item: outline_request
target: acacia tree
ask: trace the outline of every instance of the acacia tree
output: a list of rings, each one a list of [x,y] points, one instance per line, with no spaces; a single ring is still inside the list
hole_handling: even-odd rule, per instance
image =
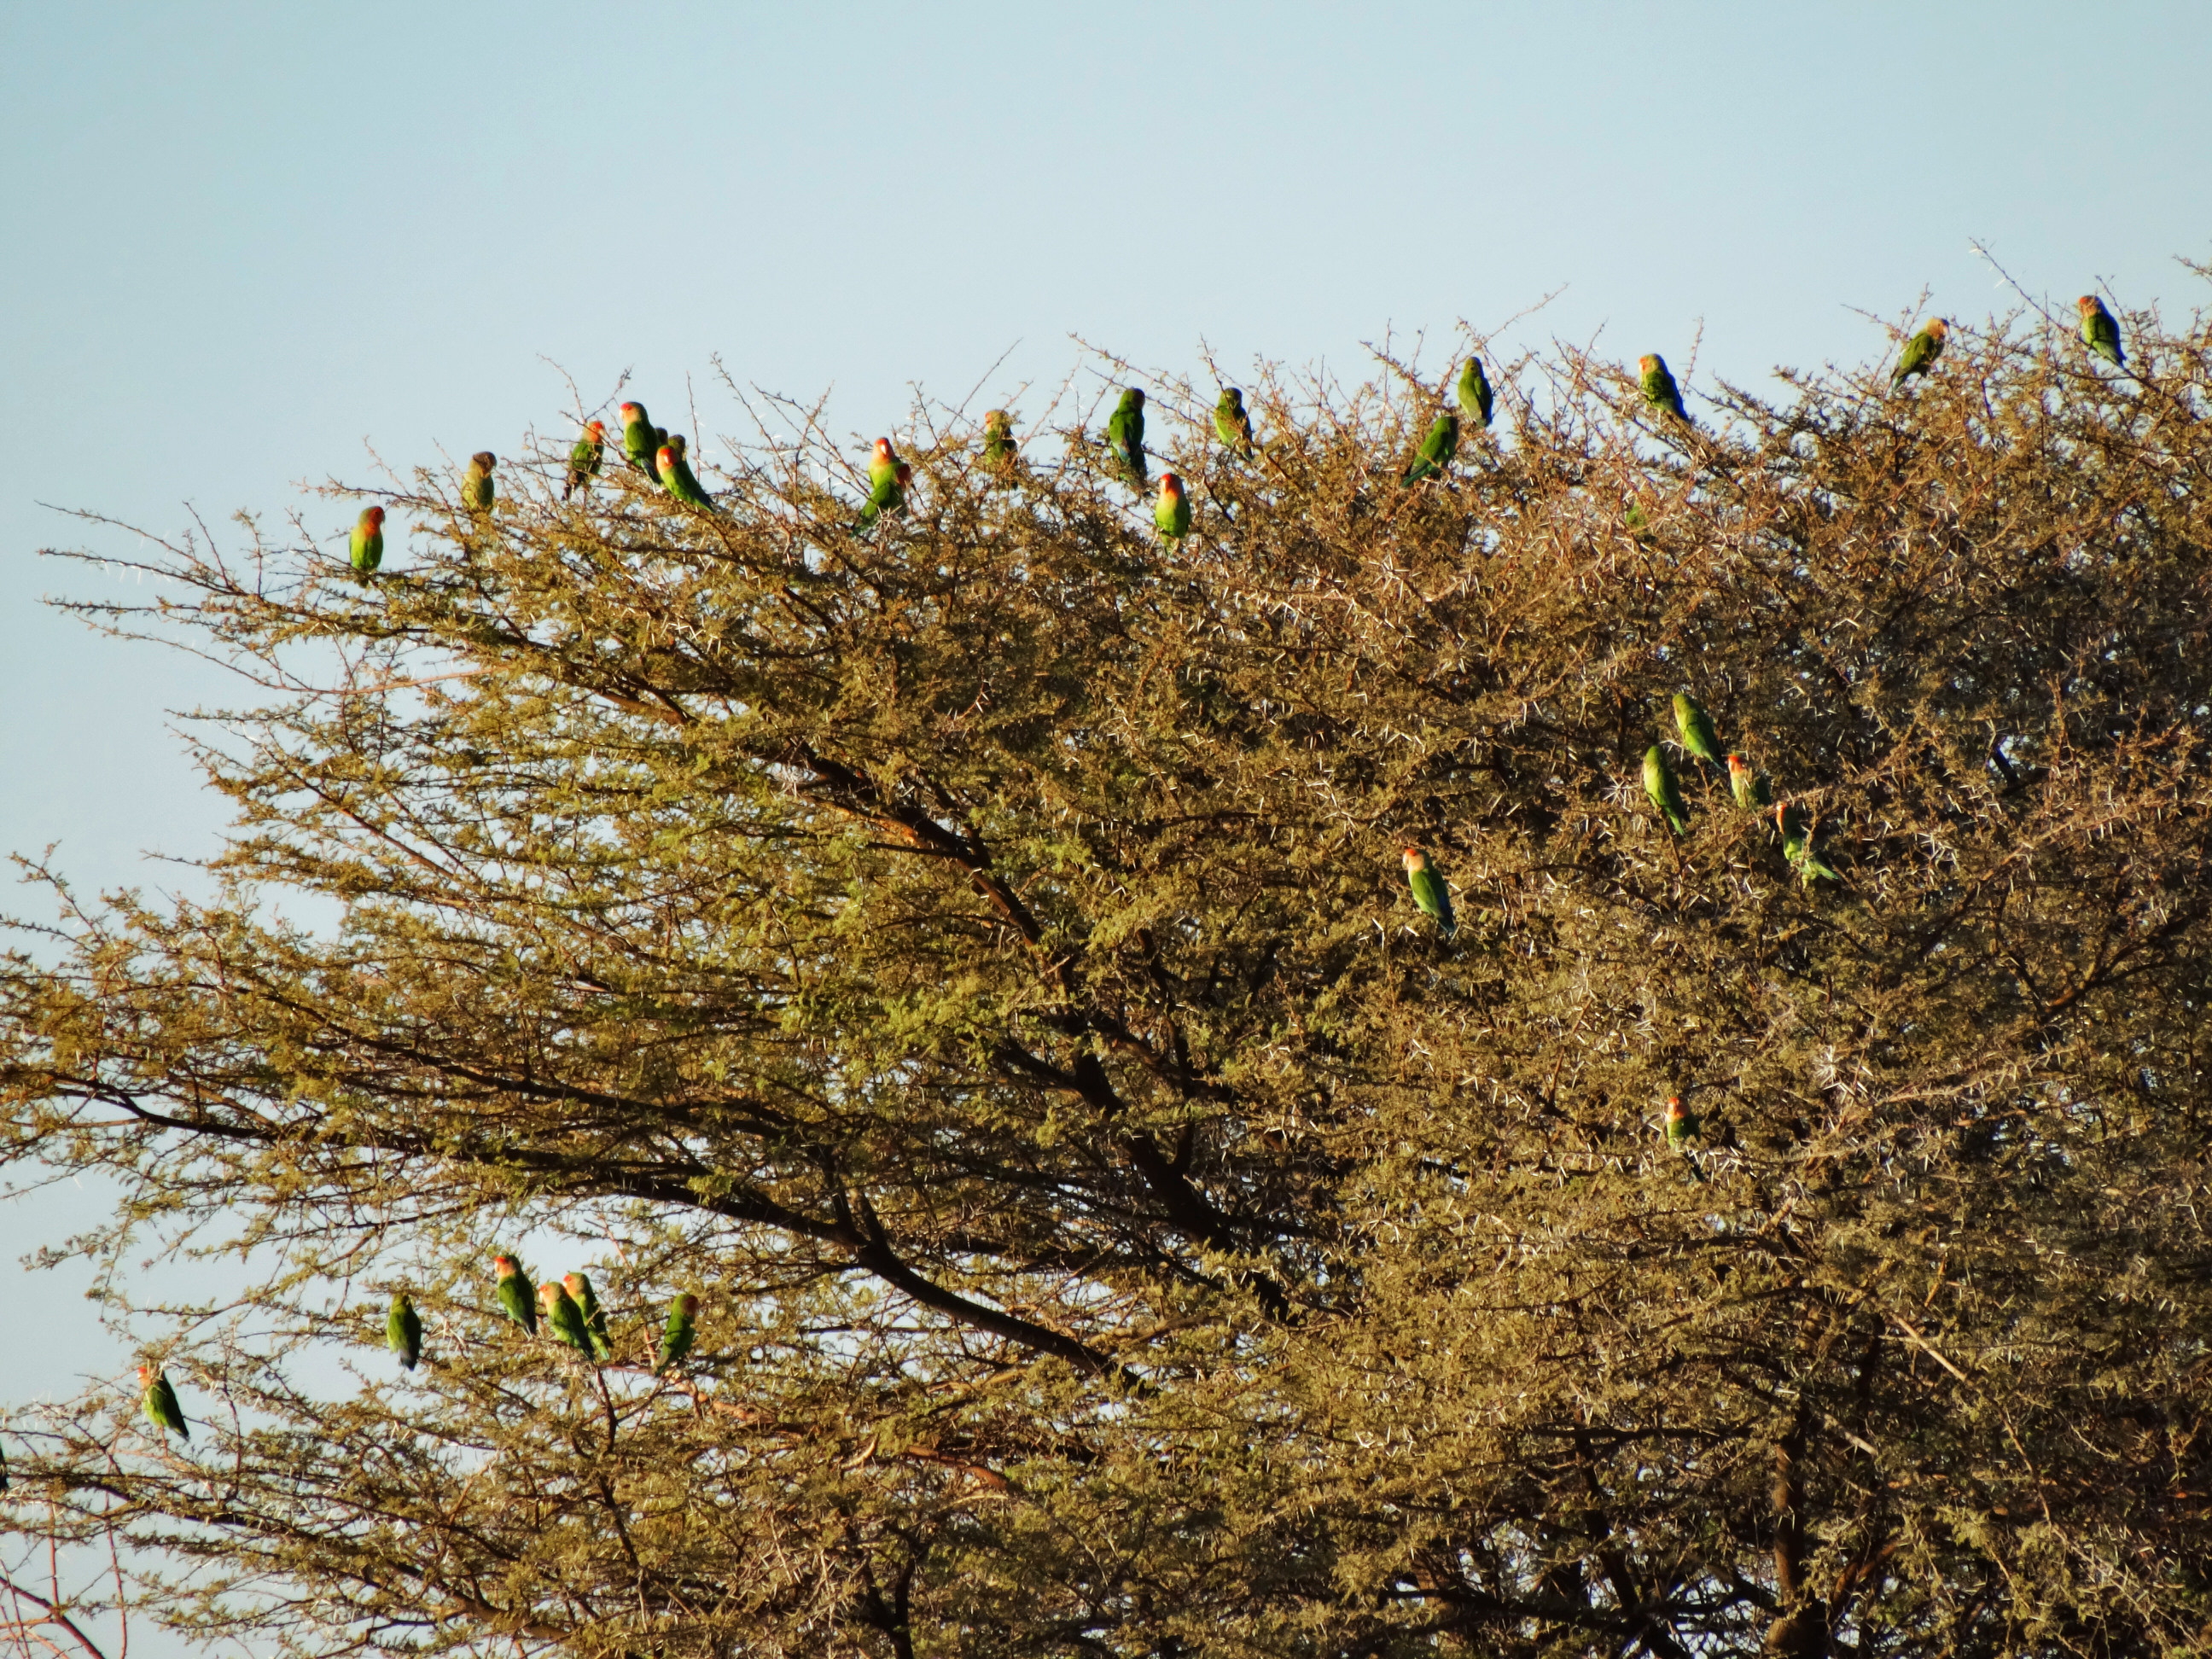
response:
[[[1270,376],[1249,457],[1212,441],[1212,387],[1152,380],[1153,435],[1200,505],[1194,534],[1170,543],[1079,434],[994,471],[960,422],[912,431],[906,511],[856,532],[850,470],[815,433],[738,447],[709,513],[615,466],[574,502],[513,466],[488,520],[435,474],[377,496],[416,537],[367,587],[308,546],[166,544],[164,617],[274,690],[204,754],[238,815],[208,903],[79,905],[0,982],[0,1073],[21,1175],[101,1172],[126,1195],[94,1248],[155,1237],[228,1252],[228,1295],[128,1316],[198,1426],[189,1446],[154,1435],[121,1382],[8,1421],[14,1526],[68,1541],[120,1537],[140,1602],[184,1628],[312,1648],[741,1655],[2183,1654],[2212,1643],[2204,1011],[2211,987],[2209,333],[2130,316],[2130,374],[2020,319],[1953,337],[1935,374],[1893,396],[1882,366],[1787,375],[1779,401],[1723,386],[1694,428],[1655,417],[1624,374],[1571,351],[1512,366],[1498,433],[1472,433],[1444,480],[1398,483],[1437,395],[1396,365],[1358,393]],[[1690,827],[1672,836],[1637,781],[1684,688],[1810,823],[1836,882],[1801,882],[1766,815],[1678,752]],[[498,1246],[595,1275],[615,1356],[593,1364],[501,1316],[487,1264]],[[1456,890],[1455,938],[1419,916],[1398,868],[1419,842]],[[385,1297],[400,1287],[428,1320],[424,1364],[403,1375],[382,1351]],[[702,1298],[694,1355],[656,1374],[660,1315],[679,1290]],[[331,901],[327,929],[272,920],[282,891]],[[1660,1133],[1670,1093],[1703,1121],[1686,1151]]]

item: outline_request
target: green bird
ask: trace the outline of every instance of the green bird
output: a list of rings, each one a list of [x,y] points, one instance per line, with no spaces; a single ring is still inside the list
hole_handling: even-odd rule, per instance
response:
[[[1908,378],[1927,374],[1940,355],[1948,336],[1948,322],[1940,317],[1932,319],[1908,340],[1892,376],[1893,392],[1900,386]]]
[[[1494,403],[1493,392],[1478,357],[1471,356],[1463,369],[1456,386],[1456,398],[1461,410],[1471,419],[1486,428],[1492,422]]]
[[[1126,479],[1133,488],[1143,489],[1147,480],[1144,412],[1146,395],[1141,389],[1125,389],[1107,426],[1107,446]]]
[[[901,513],[905,503],[902,473],[907,471],[888,437],[879,437],[874,443],[870,466],[871,494],[861,511],[860,524],[864,528],[873,525],[883,513]]]
[[[538,1305],[518,1261],[511,1255],[501,1255],[495,1257],[494,1266],[497,1279],[496,1294],[506,1316],[534,1337],[538,1328]]]
[[[1448,886],[1423,848],[1418,845],[1409,845],[1402,849],[1402,860],[1409,887],[1418,908],[1437,923],[1444,939],[1455,938],[1456,922]]]
[[[1673,698],[1673,710],[1684,747],[1696,758],[1718,769],[1725,763],[1710,715],[1688,693],[1676,693]]]
[[[488,516],[493,510],[495,491],[493,471],[497,458],[490,452],[478,452],[471,457],[463,481],[462,494],[464,506],[474,516]]]
[[[2081,338],[2090,349],[2118,367],[2125,368],[2125,359],[2117,322],[2100,299],[2094,295],[2083,295],[2076,301],[2080,312]]]
[[[1762,813],[1773,804],[1769,780],[1764,774],[1756,775],[1741,755],[1731,753],[1726,757],[1733,796],[1740,809]]]
[[[651,477],[658,477],[655,465],[657,452],[665,440],[652,424],[643,404],[635,402],[623,402],[617,409],[623,428],[623,442],[625,453],[633,466]]]
[[[1662,357],[1656,354],[1649,354],[1639,358],[1640,386],[1648,404],[1653,408],[1686,423],[1689,421],[1677,384]]]
[[[563,1285],[581,1312],[594,1356],[600,1359],[611,1358],[613,1352],[605,1312],[599,1304],[587,1275],[580,1272],[572,1272],[563,1276]]]
[[[546,1321],[555,1336],[588,1359],[593,1357],[593,1348],[580,1306],[568,1294],[562,1283],[549,1281],[539,1287],[539,1296]]]
[[[382,526],[386,515],[385,509],[378,505],[363,509],[351,533],[349,556],[357,582],[366,585],[378,570],[384,553],[384,539]]]
[[[1178,541],[1188,535],[1192,524],[1192,509],[1178,475],[1170,471],[1163,473],[1155,512],[1156,526],[1163,538]]]
[[[1648,749],[1643,763],[1643,783],[1647,793],[1663,817],[1674,835],[1680,836],[1687,832],[1687,812],[1675,777],[1663,747],[1656,744]]]
[[[146,1418],[158,1429],[174,1433],[189,1442],[190,1431],[176,1395],[165,1371],[159,1372],[143,1364],[137,1369],[142,1389],[142,1405]]]
[[[1219,394],[1213,418],[1217,435],[1223,445],[1241,455],[1250,456],[1254,442],[1254,429],[1240,388],[1224,387]]]
[[[1820,859],[1813,845],[1808,816],[1802,808],[1784,801],[1775,807],[1776,820],[1781,833],[1785,859],[1797,870],[1802,884],[1809,886],[1817,879],[1838,880],[1838,873]]]
[[[422,1350],[422,1323],[407,1293],[403,1291],[395,1293],[391,1301],[386,1324],[387,1346],[398,1356],[404,1369],[412,1370],[420,1360]]]
[[[1002,471],[1011,466],[1018,458],[1018,446],[1013,436],[1009,413],[1002,409],[988,411],[985,422],[982,459],[986,466],[994,471]]]
[[[578,488],[586,486],[599,471],[605,451],[605,422],[594,418],[586,424],[581,435],[571,451],[562,494],[562,501],[567,501]]]
[[[1624,525],[1632,539],[1640,543],[1650,540],[1650,523],[1649,515],[1639,502],[1630,501],[1625,508],[1623,520]]]
[[[656,459],[658,470],[664,487],[671,496],[690,506],[711,512],[714,510],[714,502],[689,468],[684,454],[675,445],[680,441],[680,435],[659,449]]]
[[[696,1337],[696,1315],[699,1299],[694,1295],[686,1291],[674,1298],[665,1328],[655,1368],[656,1371],[665,1371],[679,1363],[690,1351]]]
[[[1460,434],[1458,416],[1448,410],[1439,415],[1401,480],[1401,485],[1407,487],[1424,479],[1441,476],[1455,454]]]
[[[1679,1095],[1670,1095],[1667,1103],[1664,1129],[1666,1141],[1670,1150],[1683,1151],[1692,1143],[1701,1139],[1701,1125],[1698,1115],[1686,1106]]]

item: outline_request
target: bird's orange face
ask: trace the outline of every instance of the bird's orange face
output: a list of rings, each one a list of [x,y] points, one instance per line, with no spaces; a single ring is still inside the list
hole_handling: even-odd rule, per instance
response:
[[[663,445],[657,453],[657,460],[661,466],[665,467],[672,465],[676,458],[676,452],[670,447]]]
[[[894,453],[891,442],[887,437],[879,437],[873,444],[873,455],[878,462],[889,463],[894,459]]]
[[[1162,497],[1172,499],[1178,498],[1182,495],[1182,483],[1178,476],[1171,471],[1162,474],[1160,487]]]
[[[363,517],[371,528],[380,529],[386,516],[386,510],[380,507],[371,507],[365,511]]]
[[[1679,1121],[1686,1114],[1680,1097],[1677,1096],[1670,1096],[1667,1101],[1666,1114],[1668,1121]]]
[[[642,417],[642,410],[639,404],[626,402],[619,405],[618,413],[624,425],[637,423]]]
[[[1419,846],[1407,846],[1402,852],[1403,861],[1407,869],[1411,871],[1425,867],[1427,862],[1425,853]]]
[[[495,1258],[494,1266],[495,1276],[501,1279],[517,1276],[519,1273],[519,1265],[514,1257],[507,1255],[501,1255]]]
[[[595,439],[603,439],[605,434],[604,422],[596,419],[588,422],[585,429],[589,435]]]
[[[580,1297],[583,1288],[583,1281],[581,1273],[570,1273],[563,1276],[562,1283],[572,1296]]]
[[[554,1304],[562,1294],[562,1288],[558,1283],[548,1282],[539,1287],[538,1293],[540,1301],[549,1307]]]
[[[1642,373],[1649,374],[1656,371],[1659,366],[1660,360],[1656,355],[1645,355],[1639,359],[1639,368]]]
[[[1926,331],[1940,342],[1948,337],[1948,322],[1941,317],[1934,319],[1928,325]]]
[[[143,1387],[150,1384],[153,1374],[150,1367],[143,1364],[137,1368],[139,1380]]]
[[[1741,756],[1730,752],[1725,757],[1726,763],[1731,774],[1735,774],[1749,769]]]
[[[2077,301],[2077,307],[2085,313],[2093,313],[2100,308],[2100,303],[2095,295],[2082,295]]]

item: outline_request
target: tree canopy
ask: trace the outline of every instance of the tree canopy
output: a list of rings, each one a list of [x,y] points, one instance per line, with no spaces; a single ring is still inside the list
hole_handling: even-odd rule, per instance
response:
[[[2212,1253],[2207,1222],[2212,332],[2124,313],[2125,369],[2031,318],[1954,330],[1933,369],[1892,392],[1893,360],[1692,392],[1688,422],[1647,403],[1635,369],[1567,349],[1489,366],[1498,423],[1468,419],[1442,476],[1401,483],[1458,375],[1383,362],[1368,386],[1267,370],[1245,387],[1256,443],[1220,441],[1212,384],[1146,375],[1150,459],[1184,479],[1193,525],[1170,538],[1098,433],[1013,420],[1019,458],[985,459],[981,422],[926,408],[893,435],[913,477],[865,527],[866,452],[808,425],[690,455],[710,506],[675,499],[620,454],[565,501],[566,441],[499,470],[488,513],[442,470],[375,492],[392,549],[371,581],[305,537],[173,538],[149,555],[170,598],[96,620],[179,635],[263,688],[209,729],[205,770],[236,809],[210,899],[60,903],[0,972],[4,1154],[18,1182],[100,1173],[124,1196],[82,1244],[114,1262],[115,1316],[173,1382],[192,1439],[156,1431],[125,1375],[5,1421],[16,1535],[119,1544],[133,1597],[185,1631],[306,1650],[669,1655],[2183,1655],[2212,1644]],[[505,1251],[536,1281],[589,1270],[613,1352],[598,1363],[503,1314],[490,1263]],[[196,1306],[130,1307],[122,1255],[152,1239],[213,1252],[230,1291]],[[1836,879],[1784,856],[1780,820],[1683,747],[1674,694],[1692,695]],[[1449,888],[1455,933],[1417,908],[1401,858],[1418,845]],[[386,1307],[403,1290],[424,1322],[419,1366],[386,1352]],[[1641,781],[1654,744],[1678,780],[1687,830],[1673,833]],[[678,1293],[698,1296],[696,1346],[656,1368]]]

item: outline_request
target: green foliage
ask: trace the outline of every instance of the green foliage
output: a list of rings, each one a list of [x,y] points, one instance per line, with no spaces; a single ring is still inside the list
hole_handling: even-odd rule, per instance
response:
[[[2070,331],[1962,330],[1905,398],[1879,366],[1791,377],[1782,403],[1723,387],[1697,430],[1653,416],[1635,374],[1578,357],[1499,367],[1498,416],[1417,490],[1399,483],[1441,392],[1404,377],[1340,397],[1262,381],[1249,457],[1215,440],[1214,381],[1152,384],[1150,444],[1190,484],[1195,524],[1169,544],[1094,444],[985,465],[975,433],[908,431],[905,512],[857,535],[853,470],[809,441],[744,450],[708,514],[617,467],[563,504],[566,452],[503,462],[497,516],[477,524],[438,477],[382,498],[403,538],[370,587],[316,552],[173,545],[159,563],[197,597],[166,615],[280,690],[206,758],[239,813],[219,903],[86,909],[0,977],[0,1072],[15,1167],[111,1175],[127,1198],[101,1240],[200,1237],[242,1254],[234,1298],[141,1318],[198,1426],[191,1448],[153,1443],[124,1388],[12,1415],[13,1525],[80,1540],[113,1530],[162,1613],[202,1632],[443,1651],[495,1641],[587,1654],[2174,1654],[2212,1642],[2204,1006],[2212,978],[2208,337],[2127,319],[2134,380],[2101,369]],[[1686,686],[1840,877],[1807,887],[1716,769],[1677,765],[1686,832],[1671,836],[1641,786]],[[601,1363],[504,1320],[483,1264],[523,1239],[544,1273],[590,1267],[611,1340]],[[1420,921],[1400,860],[1419,842],[1456,888],[1457,940]],[[428,1326],[422,1365],[403,1376],[384,1351],[386,1303],[404,1285]],[[656,1375],[664,1314],[679,1291],[701,1293],[692,1352]],[[264,901],[291,888],[343,908],[327,935],[278,925]],[[1669,1152],[1668,1095],[1693,1106],[1701,1139]]]

